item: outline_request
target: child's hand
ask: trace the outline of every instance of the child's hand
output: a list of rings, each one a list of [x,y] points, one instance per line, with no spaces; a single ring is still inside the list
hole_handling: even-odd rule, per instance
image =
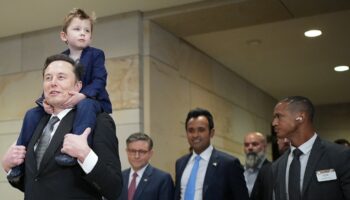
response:
[[[53,114],[54,110],[54,109],[50,104],[49,105],[45,99],[43,101],[43,105],[45,112],[49,114]]]
[[[86,98],[87,97],[83,94],[78,92],[72,91],[70,91],[69,94],[70,95],[72,96],[63,104],[63,108],[67,109],[68,108],[72,108],[82,100]]]

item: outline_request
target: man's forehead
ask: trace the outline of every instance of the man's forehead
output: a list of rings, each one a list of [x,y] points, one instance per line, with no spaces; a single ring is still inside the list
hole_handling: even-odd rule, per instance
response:
[[[66,61],[60,60],[56,60],[58,61],[54,61],[49,64],[45,70],[45,74],[48,71],[52,70],[69,71],[73,72],[74,66],[70,63]]]

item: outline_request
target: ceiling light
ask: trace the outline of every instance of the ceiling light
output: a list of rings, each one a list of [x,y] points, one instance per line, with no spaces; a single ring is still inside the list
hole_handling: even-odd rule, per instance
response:
[[[342,72],[347,71],[349,70],[349,66],[343,65],[342,66],[338,66],[334,67],[334,70],[338,72]]]
[[[322,33],[322,31],[321,30],[313,29],[314,30],[309,30],[305,32],[304,33],[305,36],[308,37],[312,37],[310,38],[314,37],[317,37],[321,35]]]

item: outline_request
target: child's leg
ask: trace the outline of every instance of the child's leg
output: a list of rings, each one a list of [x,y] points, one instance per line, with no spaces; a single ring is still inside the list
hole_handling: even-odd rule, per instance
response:
[[[85,129],[89,127],[93,130],[95,128],[96,122],[96,115],[102,111],[100,104],[97,101],[90,99],[87,98],[78,103],[77,106],[76,113],[73,125],[73,133],[79,135],[83,133]],[[67,154],[60,154],[55,157],[56,162],[60,165],[63,166],[72,166],[76,164],[77,164],[76,158],[71,157]],[[92,145],[92,134],[89,134],[88,139],[88,143],[91,148]]]
[[[22,145],[27,146],[40,120],[45,113],[44,109],[41,107],[37,106],[27,111],[24,118],[21,130],[19,137],[17,141],[17,145]]]
[[[100,105],[97,101],[92,99],[86,98],[78,103],[77,105],[76,114],[73,126],[73,133],[79,135],[83,133],[86,128],[90,127],[92,131],[94,130],[96,123],[96,117],[98,113],[102,112],[101,106]],[[90,147],[92,144],[92,134],[90,134],[88,138],[88,143]]]
[[[20,134],[16,144],[19,145],[23,145],[27,147],[32,136],[40,120],[45,113],[44,109],[38,106],[27,111],[24,118]],[[12,168],[11,172],[7,176],[8,180],[13,182],[17,182],[23,174],[23,164]]]

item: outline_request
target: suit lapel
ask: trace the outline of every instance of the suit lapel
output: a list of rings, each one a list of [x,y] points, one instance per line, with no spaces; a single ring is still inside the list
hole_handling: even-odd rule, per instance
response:
[[[309,158],[306,166],[304,178],[303,182],[302,195],[304,194],[311,181],[313,175],[314,177],[315,175],[316,165],[325,152],[321,141],[319,137],[317,137],[315,141],[311,150]]]
[[[179,180],[179,183],[181,183],[181,179],[186,166],[189,161],[190,157],[191,159],[192,153],[191,153],[189,154],[183,159],[181,163],[179,163],[179,172],[181,172],[177,175],[177,177],[178,175],[177,180]]]
[[[34,147],[37,142],[41,136],[44,128],[50,118],[50,115],[45,115],[40,121],[34,132],[34,133],[28,145],[27,150],[26,159],[28,167],[33,171],[37,171],[37,166],[36,157],[34,149]]]
[[[147,185],[149,182],[151,178],[151,176],[153,172],[153,167],[150,165],[148,165],[144,172],[136,189],[134,198],[135,200],[138,199],[143,199],[142,197],[142,193],[144,189]]]
[[[128,169],[122,173],[123,179],[123,185],[124,185],[122,189],[122,192],[119,199],[121,200],[128,199],[128,187],[130,171],[131,171],[130,168]]]
[[[52,138],[48,147],[44,155],[43,156],[41,164],[39,168],[39,172],[40,171],[47,165],[49,161],[52,161],[52,157],[53,159],[57,150],[57,149],[62,147],[64,136],[66,133],[70,133],[72,129],[74,118],[74,114],[75,112],[70,111],[62,120],[59,125],[55,133]]]
[[[217,152],[215,148],[214,148],[211,155],[207,168],[207,169],[204,180],[203,189],[203,199],[205,199],[204,197],[206,196],[206,192],[211,183],[213,183],[215,184],[213,180],[215,174],[216,174],[218,167],[220,164],[220,160]]]
[[[288,152],[284,153],[281,157],[279,162],[277,164],[279,165],[275,166],[278,168],[275,170],[274,169],[273,176],[275,177],[272,179],[277,181],[275,182],[273,182],[273,187],[275,192],[276,198],[276,199],[281,200],[286,200],[286,169],[288,158],[290,151],[290,149]]]

